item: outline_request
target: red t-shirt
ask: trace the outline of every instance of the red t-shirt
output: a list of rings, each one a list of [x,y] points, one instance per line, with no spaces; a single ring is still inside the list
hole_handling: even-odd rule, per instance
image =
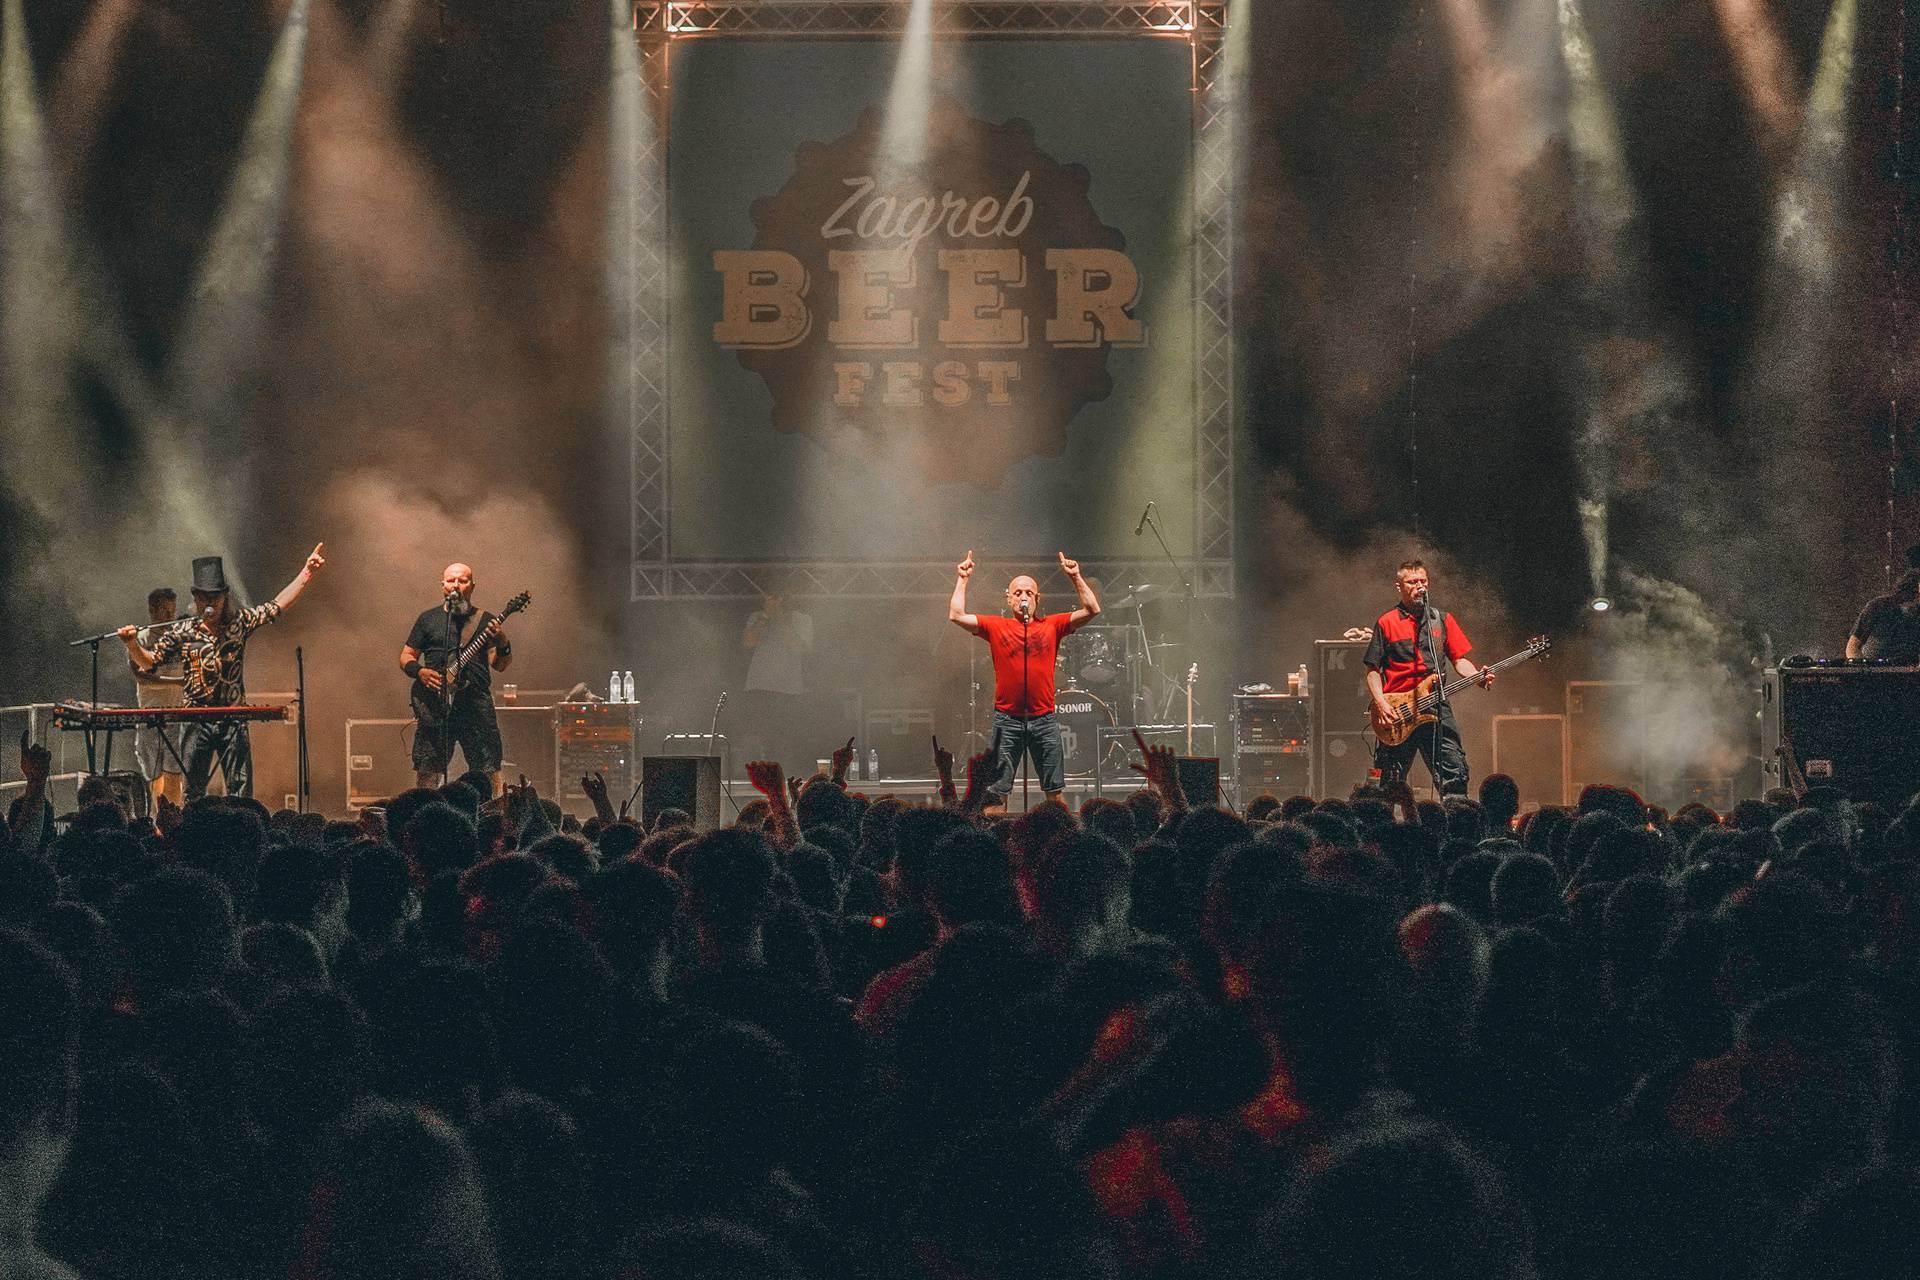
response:
[[[1016,618],[991,615],[976,615],[982,633],[990,647],[995,675],[994,709],[1007,714],[1025,717],[1049,713],[1055,710],[1055,663],[1059,640],[1070,632],[1070,613],[1057,613],[1034,620],[1024,627]]]
[[[1397,606],[1380,616],[1374,625],[1374,634],[1364,657],[1365,667],[1381,672],[1384,691],[1389,693],[1411,691],[1432,670],[1426,660],[1428,645],[1420,639],[1420,621]],[[1445,641],[1444,646],[1447,661],[1456,661],[1471,651],[1471,643],[1452,615],[1444,614]]]

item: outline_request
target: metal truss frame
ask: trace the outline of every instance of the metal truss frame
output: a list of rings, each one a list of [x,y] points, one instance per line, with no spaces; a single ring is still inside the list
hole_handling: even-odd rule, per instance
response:
[[[630,431],[632,600],[754,598],[771,591],[826,598],[939,598],[952,590],[952,567],[945,561],[724,562],[675,559],[670,537],[670,504],[668,135],[673,44],[679,40],[715,38],[875,38],[899,35],[909,7],[888,0],[637,0],[632,11],[646,106],[656,126],[634,143],[627,303],[631,338],[621,384]],[[1236,117],[1225,55],[1227,14],[1225,0],[961,0],[935,7],[934,34],[942,39],[1096,37],[1180,39],[1192,49],[1193,126],[1194,450],[1193,588],[1201,596],[1230,597],[1235,593],[1235,448],[1237,408],[1233,313]],[[1179,586],[1165,561],[1088,559],[1086,571],[1107,581]]]

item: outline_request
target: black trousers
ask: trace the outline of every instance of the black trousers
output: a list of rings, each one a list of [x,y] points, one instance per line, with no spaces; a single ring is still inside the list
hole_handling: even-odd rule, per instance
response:
[[[1406,777],[1417,754],[1426,764],[1437,791],[1443,796],[1468,795],[1469,768],[1450,704],[1443,704],[1437,725],[1422,725],[1405,741],[1396,747],[1376,742],[1373,760],[1383,783],[1395,783]]]
[[[416,730],[411,755],[416,772],[443,774],[448,772],[455,747],[461,750],[468,770],[489,773],[499,770],[503,757],[503,745],[491,692],[462,689],[455,699],[450,713],[441,718],[437,710],[415,701]]]
[[[1011,793],[1023,755],[1031,755],[1043,793],[1064,791],[1064,755],[1057,715],[1053,712],[1023,718],[1007,714],[995,709],[992,714],[995,779],[989,786],[990,793],[1003,800]]]
[[[206,795],[216,756],[225,781],[226,794],[233,796],[252,796],[252,764],[249,729],[245,723],[228,723],[192,723],[184,726],[181,743],[185,766],[185,799],[191,801]]]

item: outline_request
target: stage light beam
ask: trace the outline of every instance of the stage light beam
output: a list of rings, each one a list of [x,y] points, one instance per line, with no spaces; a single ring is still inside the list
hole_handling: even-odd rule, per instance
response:
[[[885,108],[875,172],[883,189],[911,180],[927,158],[929,109],[934,91],[933,0],[908,0],[909,8]]]

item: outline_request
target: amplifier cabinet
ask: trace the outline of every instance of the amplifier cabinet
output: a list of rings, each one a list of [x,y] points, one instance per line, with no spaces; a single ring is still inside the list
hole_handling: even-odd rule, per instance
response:
[[[1857,802],[1877,802],[1896,815],[1920,789],[1920,747],[1916,746],[1916,726],[1920,726],[1920,668],[1908,666],[1829,665],[1767,670],[1763,680],[1763,763],[1765,784],[1789,787],[1798,793],[1811,786],[1833,786]]]
[[[631,794],[637,781],[636,735],[643,721],[636,703],[564,703],[555,708],[554,741],[556,793],[561,803],[584,802],[587,798],[580,788],[580,778],[597,771],[605,775],[610,796],[617,800]]]
[[[1280,799],[1309,794],[1310,755],[1303,747],[1299,750],[1246,748],[1237,751],[1234,758],[1237,793],[1242,806],[1265,793],[1270,793]]]
[[[1236,748],[1305,748],[1312,735],[1310,698],[1297,695],[1269,693],[1234,695],[1233,702]]]

